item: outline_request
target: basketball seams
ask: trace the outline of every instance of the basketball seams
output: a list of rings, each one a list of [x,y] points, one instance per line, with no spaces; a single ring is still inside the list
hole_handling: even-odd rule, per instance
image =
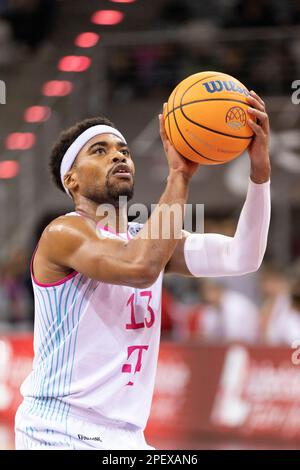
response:
[[[248,105],[245,102],[237,99],[225,98],[211,98],[207,99],[195,100],[184,103],[182,103],[182,106],[185,106],[202,102],[213,101],[225,101],[236,102],[244,105]],[[181,105],[181,104],[175,107],[170,111],[166,114],[166,117],[170,114],[178,109],[180,109]]]
[[[165,118],[166,119],[168,119],[169,137],[170,140],[173,146],[173,142],[171,133],[170,116],[170,112],[168,111],[169,107],[170,96],[169,99],[167,102],[167,112]],[[177,92],[177,91],[181,84],[181,82],[180,82],[173,91],[174,96]]]
[[[167,103],[167,115],[166,117],[168,120],[169,136],[170,141],[171,139],[172,144],[173,144],[171,134],[171,130],[170,121],[168,109],[168,101]]]
[[[166,117],[170,114],[175,110],[179,108],[180,106],[180,105],[175,107],[174,105],[175,103],[175,94],[176,96],[178,89],[183,85],[184,79],[183,81],[179,83],[173,91],[174,95],[173,96],[173,109],[170,111],[168,111]],[[215,74],[201,79],[194,83],[196,84],[200,82],[209,78],[211,78],[220,74]],[[187,91],[193,86],[195,85],[193,84],[188,87],[188,89],[184,92],[183,97]],[[168,101],[169,103],[169,100]]]
[[[185,104],[179,107],[181,111],[183,116],[190,122],[197,126],[216,134],[222,135],[228,137],[235,139],[246,140],[251,140],[253,137],[253,135],[248,137],[244,136],[235,136],[231,134],[226,133],[212,129],[208,127],[198,123],[194,121],[190,118],[184,113],[183,108],[187,105]],[[212,100],[208,100],[206,101],[210,101]]]
[[[194,149],[194,147],[186,140],[181,131],[178,125],[176,118],[176,113],[173,113],[173,116],[176,127],[179,133],[183,140],[187,145],[189,147],[198,155],[206,160],[219,163],[219,164],[224,163],[225,163],[225,161],[221,161],[210,158],[203,155],[201,153]],[[173,105],[174,107],[175,98],[178,90],[176,88],[173,98]]]

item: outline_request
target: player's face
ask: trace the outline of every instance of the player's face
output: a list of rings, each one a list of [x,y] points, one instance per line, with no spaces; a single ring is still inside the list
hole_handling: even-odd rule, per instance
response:
[[[91,139],[83,148],[76,159],[75,166],[76,173],[80,194],[90,199],[99,204],[104,203],[108,203],[118,206],[119,196],[126,196],[130,200],[133,195],[135,169],[128,146],[118,137],[112,134],[102,134]]]

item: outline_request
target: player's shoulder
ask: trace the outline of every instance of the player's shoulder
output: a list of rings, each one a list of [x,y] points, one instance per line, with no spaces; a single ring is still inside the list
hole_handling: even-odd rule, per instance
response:
[[[53,263],[58,264],[70,254],[75,252],[86,240],[90,240],[95,238],[96,234],[95,228],[92,225],[90,220],[84,217],[73,214],[71,215],[62,215],[51,221],[44,230],[39,240],[36,252],[36,257],[40,256],[44,259]]]
[[[64,241],[69,242],[74,241],[79,238],[94,230],[95,226],[94,222],[90,220],[75,213],[69,213],[60,216],[51,221],[45,228],[42,234],[40,239],[40,243],[59,243]]]
[[[91,221],[84,217],[78,215],[77,213],[73,212],[74,213],[69,213],[59,216],[51,221],[47,226],[44,231],[46,233],[61,233],[65,231],[70,228],[82,227],[83,226],[91,226]]]

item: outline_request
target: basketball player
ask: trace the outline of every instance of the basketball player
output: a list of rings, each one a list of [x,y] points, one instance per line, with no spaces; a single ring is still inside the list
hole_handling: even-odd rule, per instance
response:
[[[270,215],[270,165],[268,149],[269,123],[263,101],[253,92],[249,100],[249,124],[255,134],[249,150],[251,169],[247,198],[240,216],[235,236],[231,238],[216,234],[190,234],[184,231],[179,241],[176,234],[183,224],[176,218],[168,218],[169,238],[163,237],[164,219],[158,216],[160,208],[176,204],[181,212],[187,200],[189,183],[198,166],[179,155],[166,137],[163,118],[160,114],[160,131],[169,169],[165,189],[156,208],[144,226],[127,222],[127,212],[119,202],[119,196],[132,197],[135,171],[131,154],[124,137],[107,118],[96,118],[83,121],[63,133],[54,147],[51,157],[51,171],[57,186],[73,198],[75,211],[53,220],[44,230],[32,259],[31,270],[35,301],[34,357],[33,370],[20,388],[24,398],[16,416],[16,449],[151,449],[145,442],[143,431],[149,416],[157,363],[160,334],[160,308],[163,271],[195,276],[210,276],[241,275],[257,270],[261,264],[266,246]],[[102,203],[114,206],[118,214],[113,231],[102,225],[103,215],[98,215]],[[150,226],[156,237],[148,236]]]

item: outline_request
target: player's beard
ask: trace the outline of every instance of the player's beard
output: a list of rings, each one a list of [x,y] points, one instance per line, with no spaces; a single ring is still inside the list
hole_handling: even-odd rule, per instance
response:
[[[133,198],[134,190],[134,185],[133,181],[129,183],[119,185],[115,184],[112,184],[108,178],[106,181],[105,189],[106,189],[107,202],[117,207],[119,206],[119,196],[126,197],[128,202],[129,201]]]
[[[105,183],[105,187],[100,189],[98,188],[91,191],[90,189],[86,192],[85,197],[100,205],[101,204],[110,204],[115,207],[119,207],[119,199],[121,196],[127,198],[127,201],[129,201],[133,198],[134,192],[134,182],[129,182],[117,184],[111,182],[109,176]]]

